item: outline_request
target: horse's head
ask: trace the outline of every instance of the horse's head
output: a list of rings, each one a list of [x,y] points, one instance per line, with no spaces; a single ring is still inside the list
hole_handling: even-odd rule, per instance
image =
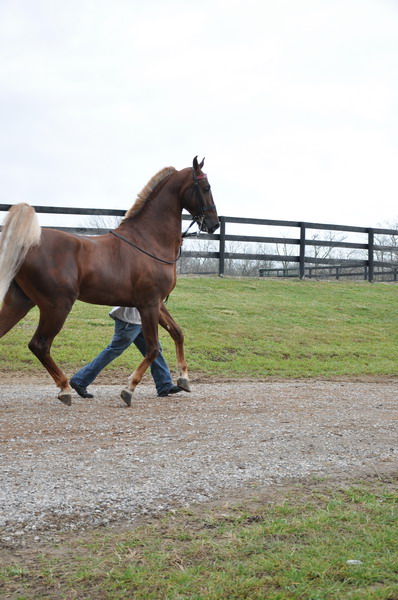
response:
[[[192,186],[189,186],[190,190],[186,192],[186,199],[184,203],[184,208],[189,211],[195,221],[198,225],[200,230],[212,234],[220,225],[215,205],[214,203],[209,182],[206,174],[201,171],[204,163],[204,158],[199,165],[197,157],[193,158],[192,175]]]

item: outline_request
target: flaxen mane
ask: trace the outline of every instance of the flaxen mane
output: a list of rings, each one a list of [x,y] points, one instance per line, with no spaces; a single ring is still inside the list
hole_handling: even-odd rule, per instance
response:
[[[142,208],[150,195],[157,185],[159,184],[170,175],[176,171],[175,167],[166,167],[153,176],[137,196],[136,200],[132,207],[127,211],[122,220],[123,222],[129,219],[137,214]]]

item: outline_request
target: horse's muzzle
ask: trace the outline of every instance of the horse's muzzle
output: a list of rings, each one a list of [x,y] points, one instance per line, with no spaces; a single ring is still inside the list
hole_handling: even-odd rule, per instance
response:
[[[210,234],[214,233],[220,226],[220,224],[218,220],[214,223],[207,223],[205,220],[202,226],[202,231],[203,231]]]

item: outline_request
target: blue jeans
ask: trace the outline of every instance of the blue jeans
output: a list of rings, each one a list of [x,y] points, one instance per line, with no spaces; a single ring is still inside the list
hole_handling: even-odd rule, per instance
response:
[[[110,343],[105,349],[100,352],[96,358],[73,375],[73,382],[77,385],[85,388],[92,383],[101,371],[112,361],[123,353],[133,342],[144,357],[146,353],[146,344],[141,325],[128,323],[117,318],[115,318],[114,334]],[[161,348],[157,357],[150,366],[151,372],[158,394],[166,392],[173,386],[171,374],[167,365],[163,357]]]

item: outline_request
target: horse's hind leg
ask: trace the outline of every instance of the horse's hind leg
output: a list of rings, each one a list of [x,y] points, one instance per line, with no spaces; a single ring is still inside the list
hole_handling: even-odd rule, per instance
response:
[[[64,404],[71,406],[71,389],[65,375],[51,357],[50,351],[53,340],[60,331],[71,308],[42,306],[40,309],[40,317],[39,324],[33,337],[29,343],[29,348],[32,352],[44,366],[60,390],[58,397]]]
[[[179,376],[177,380],[177,385],[184,390],[188,392],[191,391],[188,379],[188,371],[184,353],[184,336],[181,329],[174,320],[164,304],[161,305],[159,319],[159,323],[171,336],[175,343],[177,360],[177,364],[179,372]]]
[[[36,304],[28,298],[15,282],[12,282],[4,300],[0,313],[0,337],[2,337],[16,325]]]

